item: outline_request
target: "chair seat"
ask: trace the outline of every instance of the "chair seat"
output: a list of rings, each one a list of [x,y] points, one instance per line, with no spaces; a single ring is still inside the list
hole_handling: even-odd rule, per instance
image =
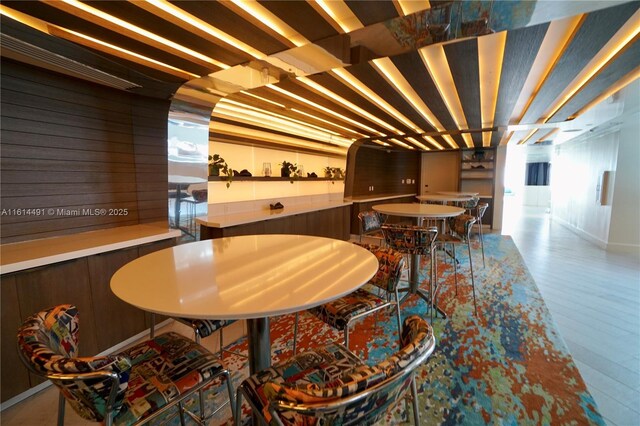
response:
[[[153,339],[136,345],[120,353],[130,359],[132,366],[122,407],[114,420],[115,424],[132,424],[144,418],[178,398],[204,381],[223,370],[222,366],[216,357],[201,346],[177,333],[169,332],[158,336]]]
[[[462,239],[456,236],[448,234],[444,234],[446,235],[438,235],[436,241],[443,243],[463,243],[466,242]]]
[[[251,405],[262,412],[268,404],[268,389],[265,395],[265,385],[280,384],[285,384],[289,387],[303,388],[312,387],[316,384],[326,386],[327,383],[337,382],[343,377],[364,366],[363,362],[343,345],[338,343],[331,343],[327,345],[299,354],[282,363],[278,364],[251,376],[242,383],[243,390]]]
[[[311,309],[308,311],[331,326],[339,330],[344,330],[350,320],[359,315],[390,304],[389,302],[363,289],[359,289],[343,297]]]
[[[175,319],[180,322],[191,327],[195,330],[197,330],[197,332],[201,338],[205,338],[209,336],[221,328],[231,324],[235,322],[235,320],[212,320],[200,319],[180,318],[176,317]]]

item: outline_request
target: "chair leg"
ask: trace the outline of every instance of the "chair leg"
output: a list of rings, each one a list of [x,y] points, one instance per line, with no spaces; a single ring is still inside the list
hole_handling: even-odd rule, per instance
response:
[[[229,395],[230,407],[231,412],[232,416],[232,421],[235,421],[235,419],[237,415],[236,402],[234,398],[234,393],[230,375],[228,371],[227,370],[224,374],[227,386],[227,390]]]
[[[453,257],[454,271],[455,294],[457,297],[458,293],[458,289],[457,274],[457,265],[458,263],[456,257],[455,244],[451,244]]]
[[[482,257],[483,263],[483,268],[486,267],[485,262],[484,246],[483,241],[483,231],[481,218],[480,217],[479,224],[479,231],[481,246]]]
[[[400,310],[400,300],[397,288],[395,289],[396,311],[398,330],[398,335],[399,345],[401,349],[402,347],[402,324]]]
[[[299,312],[295,312],[294,331],[293,350],[294,357],[297,353],[297,340],[298,326],[299,316]]]
[[[469,243],[468,245],[468,249],[470,266],[471,274],[472,286],[472,290],[474,302],[474,307],[476,317],[477,315],[477,307],[475,289],[474,275],[472,259],[471,251],[471,247]]]
[[[61,391],[59,391],[58,412],[58,417],[57,422],[58,426],[64,426],[65,408],[66,401]]]
[[[416,380],[415,376],[415,372],[413,373],[412,374],[412,382],[411,386],[412,398],[413,411],[414,419],[414,425],[420,425],[420,419],[418,405],[418,397]]]
[[[227,352],[223,350],[224,346],[223,341],[224,343],[223,334],[223,328],[225,327],[221,327],[219,330],[219,340],[220,352],[220,356],[221,360],[224,360],[224,353]]]
[[[155,314],[153,313],[151,313],[150,319],[151,323],[150,330],[150,339],[153,339],[155,336]]]
[[[345,346],[348,350],[349,348],[349,324],[346,324],[344,330],[344,336]]]
[[[240,387],[239,387],[236,394],[234,422],[235,426],[241,426],[241,418],[242,396],[242,391]]]

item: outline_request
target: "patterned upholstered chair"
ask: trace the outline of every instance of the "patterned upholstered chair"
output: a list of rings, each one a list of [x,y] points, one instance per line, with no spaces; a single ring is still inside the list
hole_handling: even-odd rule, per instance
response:
[[[381,230],[382,221],[378,212],[374,211],[363,211],[358,214],[358,218],[360,223],[360,242],[362,242],[362,237],[365,236],[374,238],[379,240],[381,246],[384,245],[384,237]]]
[[[398,251],[411,257],[411,268],[410,281],[418,279],[418,272],[413,269],[419,267],[419,256],[430,256],[430,261],[429,286],[430,286],[428,299],[431,304],[430,310],[432,318],[434,310],[432,295],[437,294],[437,266],[435,260],[435,244],[438,234],[438,230],[436,226],[426,227],[396,224],[394,225],[383,225],[382,228],[388,246]],[[403,288],[398,291],[408,291],[408,288]]]
[[[205,419],[204,400],[199,398],[199,416],[184,409],[183,402],[221,377],[226,380],[232,412],[235,405],[229,374],[213,354],[194,342],[175,333],[165,333],[114,355],[91,357],[77,357],[79,324],[78,311],[73,305],[59,305],[38,313],[28,318],[18,331],[18,352],[29,370],[36,374],[50,379],[60,390],[58,425],[64,424],[64,399],[84,419],[107,424],[138,425],[163,416],[172,417],[178,414],[182,423],[186,414],[202,423]],[[175,407],[177,412],[173,416],[169,410]]]
[[[468,250],[474,305],[474,309],[477,316],[477,308],[473,267],[473,263],[471,250],[470,237],[472,227],[476,220],[475,216],[464,214],[447,219],[449,233],[439,235],[437,239],[439,244],[450,245],[453,254],[454,274],[455,287],[457,296],[457,269],[458,263],[456,257],[455,247],[458,245],[466,245]]]
[[[382,309],[395,305],[397,323],[399,335],[401,326],[400,307],[398,292],[398,286],[404,263],[404,259],[402,254],[394,250],[373,245],[361,244],[375,255],[378,260],[379,265],[377,273],[368,283],[384,292],[386,297],[384,298],[371,292],[363,287],[345,296],[314,308],[309,309],[308,312],[314,315],[329,325],[344,332],[345,347],[349,348],[349,328],[353,322]],[[294,340],[297,340],[297,315],[294,333]]]
[[[370,425],[381,419],[386,412],[411,389],[415,425],[420,424],[417,406],[417,388],[413,377],[415,369],[425,362],[436,346],[433,331],[426,321],[417,316],[405,318],[402,331],[402,348],[387,359],[373,366],[368,366],[341,344],[335,343],[300,354],[280,364],[252,375],[239,386],[237,394],[236,425],[240,423],[242,397],[246,398],[253,412],[265,419],[268,424],[297,426],[308,425]]]

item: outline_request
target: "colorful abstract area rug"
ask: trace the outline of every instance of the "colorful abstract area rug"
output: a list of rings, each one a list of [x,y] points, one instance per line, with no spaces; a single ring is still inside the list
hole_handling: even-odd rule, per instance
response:
[[[448,317],[432,321],[437,341],[435,352],[417,372],[421,425],[481,425],[490,424],[513,425],[564,425],[605,424],[572,359],[536,286],[511,238],[507,236],[485,235],[486,267],[483,268],[479,247],[473,246],[473,255],[478,312],[475,316],[466,247],[458,248],[458,287],[456,296],[452,261],[439,258],[439,304]],[[356,323],[350,335],[350,348],[369,364],[374,364],[398,350],[396,322],[391,314],[382,312]],[[342,334],[308,314],[301,316],[298,341],[300,350],[342,339]],[[272,319],[271,332],[274,363],[292,356],[293,315]],[[246,360],[240,357],[226,355],[224,361],[232,372],[235,386],[249,374]],[[421,299],[411,295],[402,305],[403,316],[414,314],[429,318],[428,305]],[[406,422],[408,405],[400,402],[380,425],[394,425]],[[225,397],[225,387],[210,390],[207,395],[210,405],[218,405]],[[232,424],[228,406],[219,412],[213,424]],[[242,339],[228,349],[246,351],[246,341]],[[423,263],[423,277],[428,276],[428,263]],[[248,420],[249,407],[243,406],[243,411]],[[428,289],[428,282],[423,280],[423,288]]]

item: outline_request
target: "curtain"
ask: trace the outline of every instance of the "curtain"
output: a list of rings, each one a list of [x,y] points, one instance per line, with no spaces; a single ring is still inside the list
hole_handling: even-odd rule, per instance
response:
[[[542,186],[549,186],[550,168],[550,162],[540,162],[538,163],[527,163],[526,178],[525,185]]]

